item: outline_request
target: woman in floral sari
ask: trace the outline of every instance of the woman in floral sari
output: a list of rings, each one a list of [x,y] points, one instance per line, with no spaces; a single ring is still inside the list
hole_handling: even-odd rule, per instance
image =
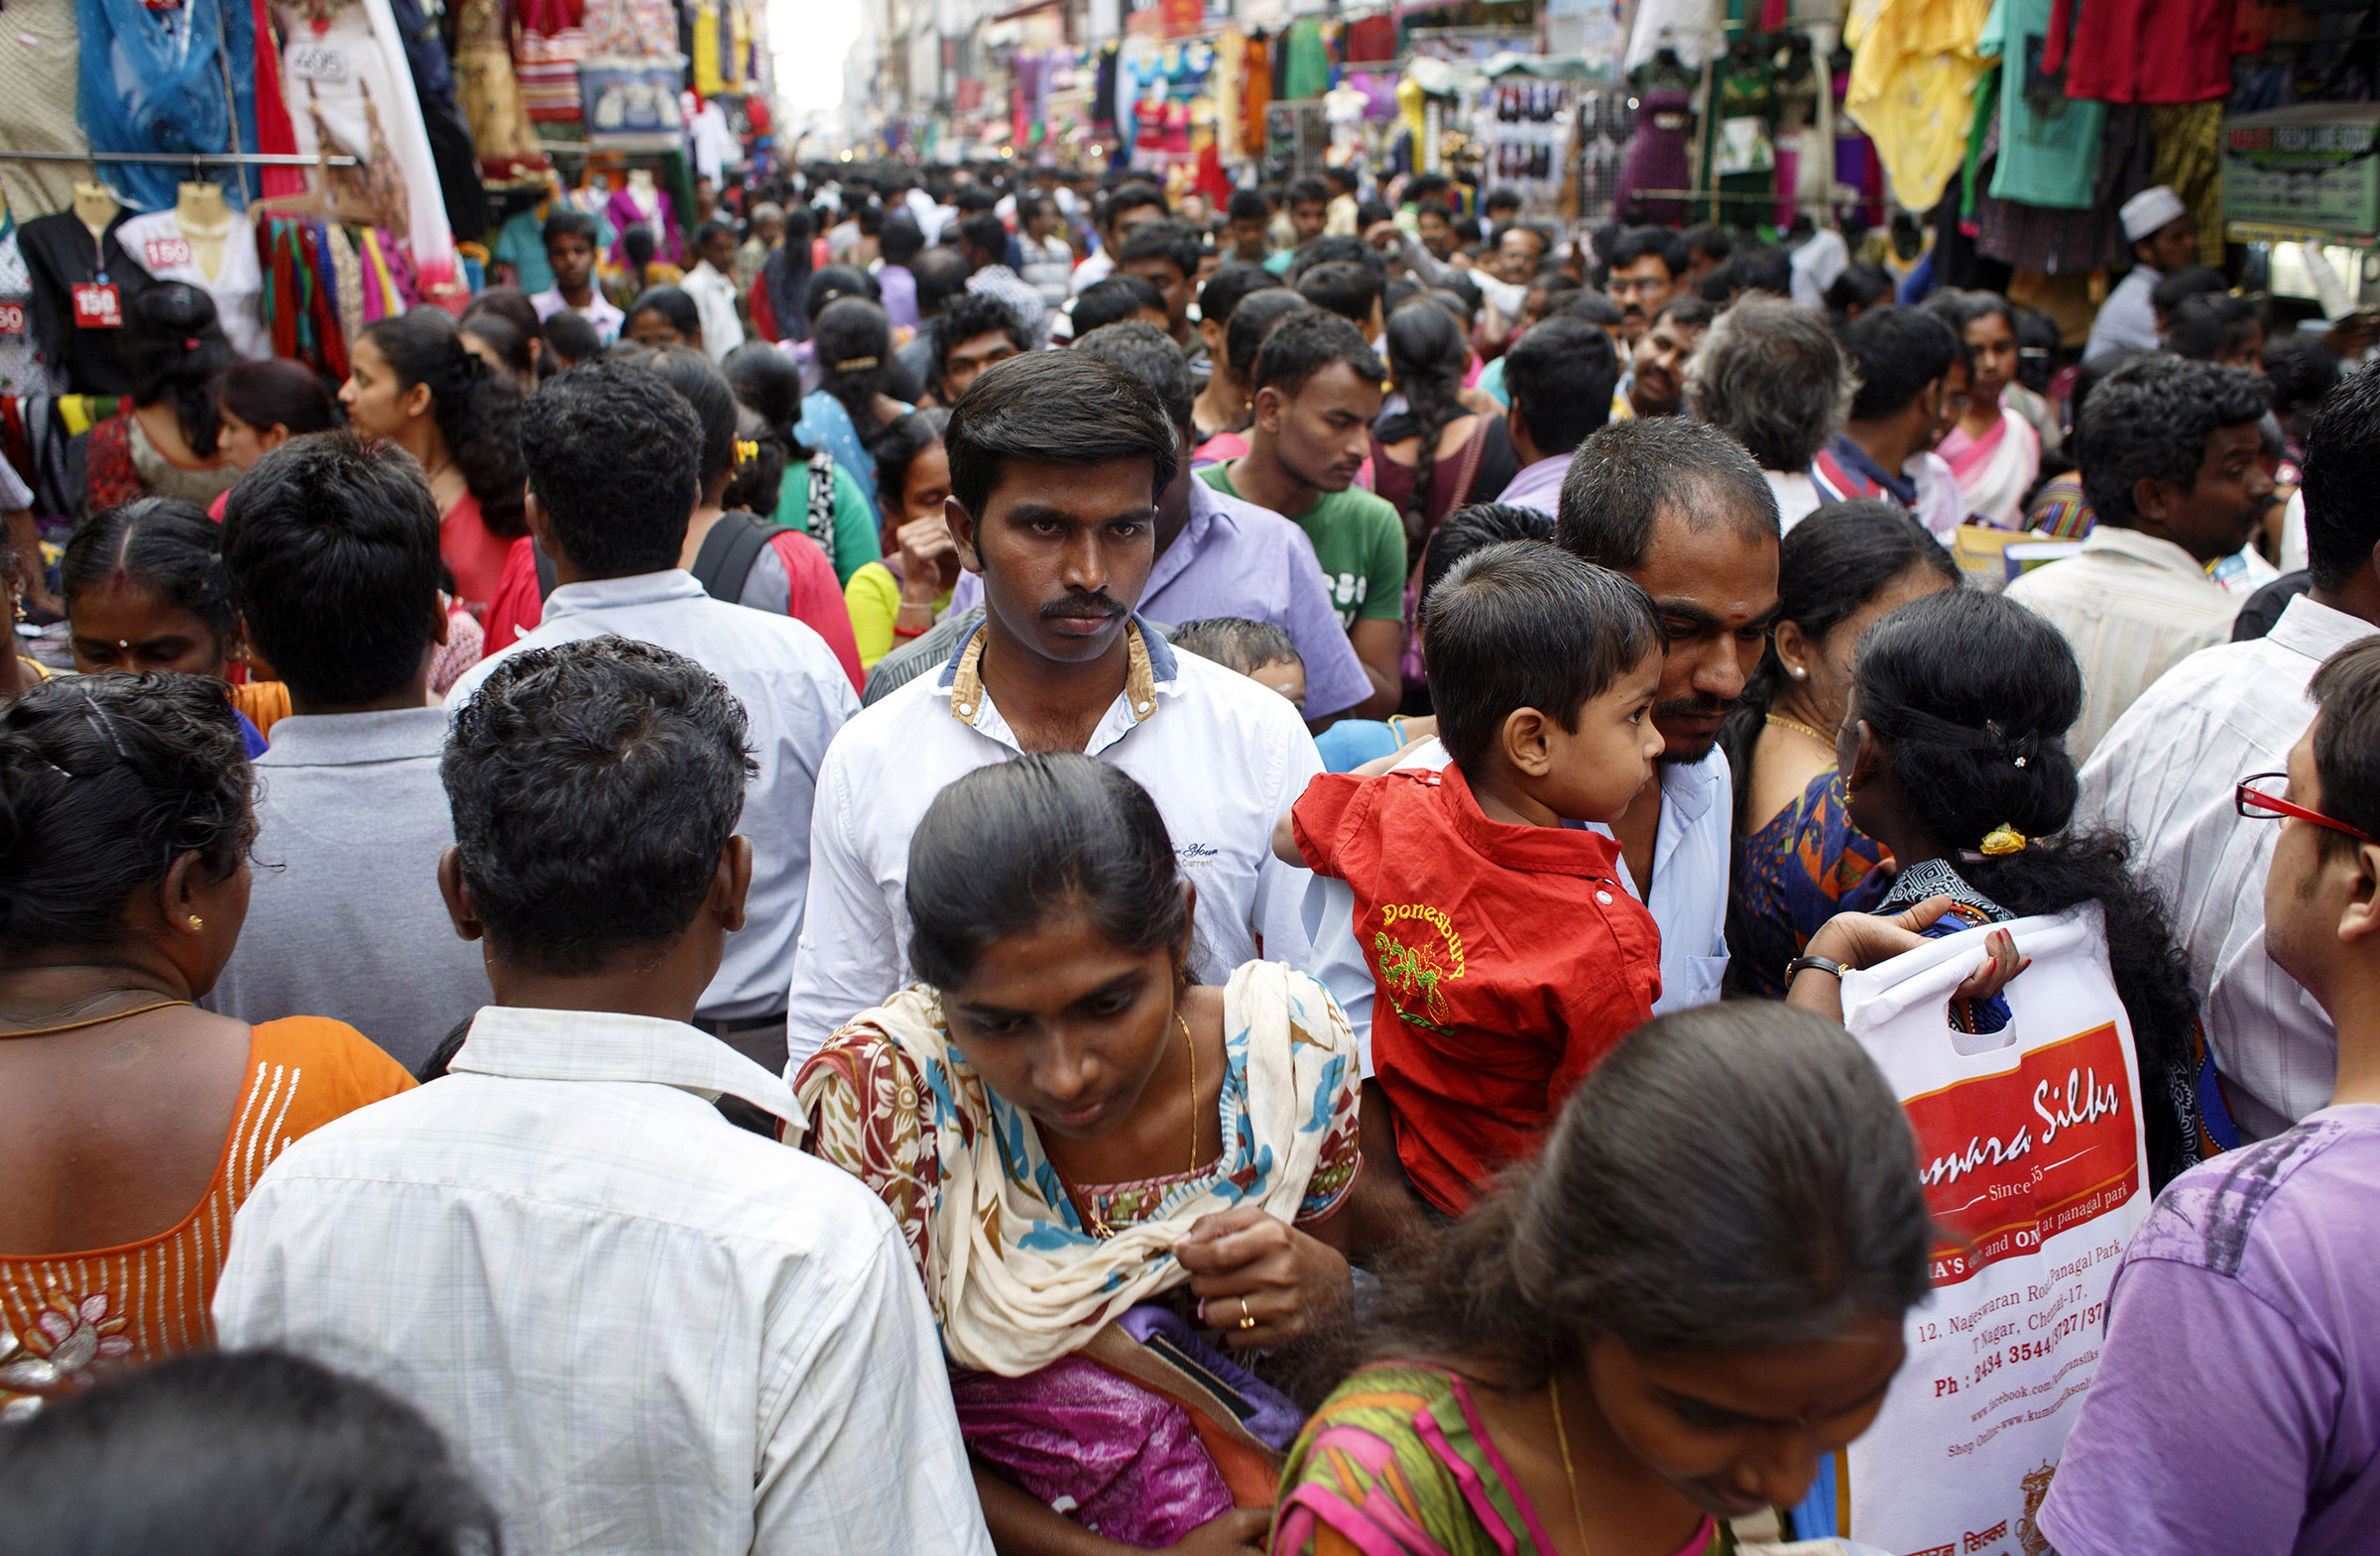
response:
[[[1228,1358],[1289,1345],[1342,1317],[1351,1295],[1346,1208],[1359,1170],[1356,1045],[1345,1018],[1319,984],[1278,964],[1250,963],[1220,991],[1187,983],[1194,897],[1154,803],[1128,776],[1082,755],[1029,755],[968,775],[934,800],[912,840],[906,891],[915,985],[850,1022],[802,1067],[794,1085],[813,1152],[860,1177],[885,1200],[907,1239],[940,1328],[988,1523],[1004,1552],[1252,1548],[1264,1535],[1280,1457],[1300,1418],[1294,1404]]]

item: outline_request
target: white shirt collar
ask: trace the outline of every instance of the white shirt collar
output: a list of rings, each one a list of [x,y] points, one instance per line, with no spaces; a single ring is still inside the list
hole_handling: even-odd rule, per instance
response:
[[[450,1072],[546,1081],[627,1082],[669,1086],[699,1094],[711,1101],[724,1094],[737,1097],[798,1127],[799,1116],[786,1083],[704,1031],[674,1020],[623,1014],[488,1006],[477,1013],[466,1040],[449,1065]]]
[[[2130,529],[2102,523],[2096,526],[2084,539],[2082,548],[2084,552],[2114,552],[2166,571],[2188,576],[2210,587],[2218,587],[2207,576],[2204,566],[2177,543]]]
[[[707,591],[693,575],[681,567],[661,571],[575,582],[557,587],[547,599],[544,616],[547,621],[576,612],[639,606],[682,599],[708,598]]]
[[[2380,631],[2372,622],[2319,603],[2306,594],[2292,600],[2267,636],[2270,643],[2321,661],[2340,649]]]

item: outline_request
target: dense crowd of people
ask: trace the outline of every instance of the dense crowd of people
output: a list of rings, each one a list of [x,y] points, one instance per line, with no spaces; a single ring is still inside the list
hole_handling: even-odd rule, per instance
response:
[[[1836,1459],[1885,1408],[1938,1254],[1905,1101],[1845,1026],[1846,979],[1964,936],[1947,1022],[1977,1042],[2018,1022],[2035,924],[2083,910],[2124,1020],[2151,1210],[2116,1270],[2096,1372],[2026,1549],[2361,1550],[2380,1516],[2380,1378],[2356,1344],[2380,1289],[2364,1186],[2379,1168],[2380,381],[2355,326],[2288,332],[2193,264],[2190,214],[2163,188],[2123,208],[2136,260],[2073,360],[1996,293],[1911,295],[1864,263],[1819,287],[1788,253],[1713,227],[1555,233],[1427,177],[1374,196],[1312,179],[1186,209],[1129,180],[957,181],[842,168],[743,191],[693,235],[691,269],[599,263],[594,220],[563,209],[542,230],[551,285],[375,321],[336,387],[290,361],[233,364],[202,291],[160,283],[130,317],[137,451],[92,449],[86,505],[60,556],[11,550],[18,614],[63,617],[74,669],[0,656],[0,1551],[279,1550],[1679,1553],[1838,1536]]]

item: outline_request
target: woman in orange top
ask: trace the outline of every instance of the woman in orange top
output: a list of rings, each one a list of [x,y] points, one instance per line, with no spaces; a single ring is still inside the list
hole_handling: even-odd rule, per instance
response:
[[[301,1016],[251,1027],[196,1008],[230,957],[249,902],[252,776],[234,716],[212,682],[193,676],[147,673],[63,678],[33,687],[0,712],[0,1419],[19,1418],[121,1368],[212,1344],[208,1307],[236,1210],[265,1168],[292,1140],[351,1110],[411,1088],[413,1079],[351,1026]]]
[[[455,580],[457,598],[476,619],[483,619],[495,594],[514,540],[527,534],[525,511],[526,470],[516,443],[521,392],[511,376],[496,373],[464,344],[453,321],[432,309],[378,320],[363,331],[351,352],[351,375],[338,396],[357,431],[398,442],[421,463],[441,515],[440,551]]]

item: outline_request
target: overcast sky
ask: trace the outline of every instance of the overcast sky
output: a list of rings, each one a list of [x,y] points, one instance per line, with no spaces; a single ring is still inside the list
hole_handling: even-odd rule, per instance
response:
[[[819,115],[841,105],[845,60],[860,30],[860,5],[867,0],[770,0],[771,41],[774,57],[779,103],[796,131]]]

